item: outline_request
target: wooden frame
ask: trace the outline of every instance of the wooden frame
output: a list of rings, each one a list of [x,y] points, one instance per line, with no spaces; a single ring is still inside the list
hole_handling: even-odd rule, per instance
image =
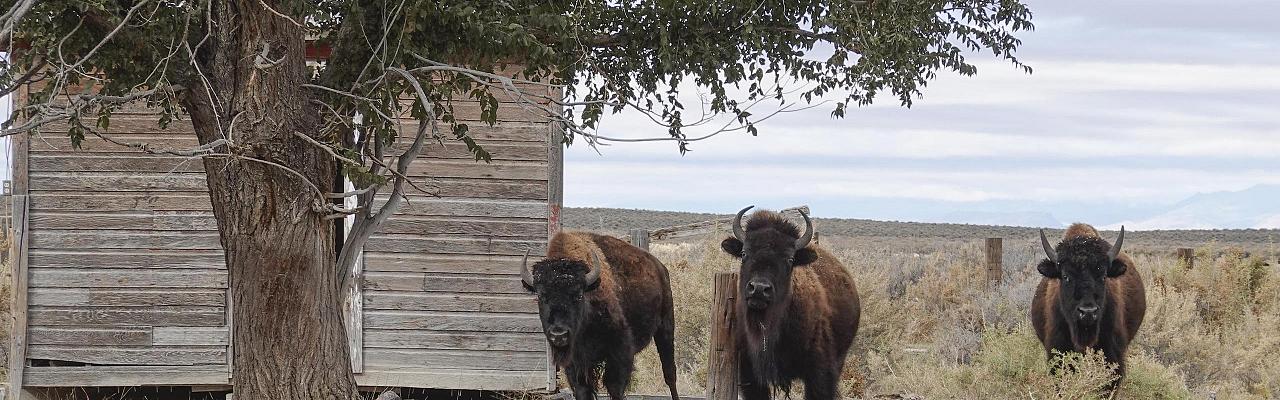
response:
[[[30,140],[29,132],[11,136],[13,153],[12,158],[12,220],[13,234],[11,238],[12,248],[10,252],[11,262],[11,315],[13,319],[8,365],[9,397],[13,399],[22,398],[26,359],[27,341],[28,273],[27,269],[29,240],[28,217],[29,206],[28,151]],[[27,95],[27,88],[22,88],[14,95],[17,100],[24,100]]]
[[[363,278],[364,255],[362,250],[352,267],[353,273],[349,278],[353,280],[347,293],[344,304],[344,325],[346,332],[349,356],[353,374],[362,374],[364,369],[363,346]],[[344,235],[349,234],[354,226],[356,215],[348,215],[344,220]],[[358,199],[352,196],[344,198],[344,208],[355,209],[358,205]],[[342,180],[344,184],[343,192],[355,192],[355,187],[348,177],[342,176]],[[358,132],[353,129],[352,134],[353,141]]]
[[[550,123],[548,135],[548,161],[549,169],[548,184],[549,188],[548,205],[548,240],[561,230],[560,217],[563,204],[563,153],[564,149],[563,142],[564,128],[556,123]],[[549,392],[557,389],[557,377],[558,369],[554,363],[550,347],[546,345],[547,362],[546,366],[547,372],[545,389]]]

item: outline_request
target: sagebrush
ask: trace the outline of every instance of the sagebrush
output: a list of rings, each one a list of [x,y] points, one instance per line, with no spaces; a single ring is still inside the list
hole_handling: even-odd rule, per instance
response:
[[[842,394],[849,398],[923,398],[1080,399],[1099,398],[1115,366],[1106,365],[1099,354],[1074,354],[1056,359],[1064,373],[1051,374],[1048,359],[1028,323],[1028,308],[1039,277],[1034,268],[1042,256],[1035,240],[1005,241],[1004,280],[996,285],[986,281],[981,239],[967,240],[875,237],[823,237],[822,245],[838,256],[856,278],[862,301],[862,323],[842,379]],[[1188,270],[1174,255],[1172,248],[1148,242],[1130,253],[1146,281],[1148,310],[1146,319],[1129,351],[1130,369],[1117,397],[1128,399],[1185,399],[1189,398],[1268,399],[1280,396],[1280,320],[1280,282],[1275,265],[1266,265],[1256,250],[1251,255],[1216,242],[1198,247],[1196,267]],[[670,268],[677,307],[677,353],[681,393],[698,396],[704,391],[713,274],[737,269],[736,261],[720,251],[718,242],[728,234],[721,231],[697,243],[654,243],[650,250]],[[663,393],[658,359],[650,348],[638,357],[633,393]]]

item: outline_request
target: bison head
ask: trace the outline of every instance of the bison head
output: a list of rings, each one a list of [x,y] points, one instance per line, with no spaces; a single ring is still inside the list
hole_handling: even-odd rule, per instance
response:
[[[806,230],[802,236],[794,226],[774,213],[757,213],[749,220],[745,233],[741,225],[742,217],[753,205],[741,210],[733,220],[733,236],[722,241],[722,249],[727,253],[741,260],[739,289],[749,311],[758,312],[768,309],[771,305],[786,301],[789,297],[793,267],[810,264],[817,259],[817,253],[807,247],[813,236],[812,223],[807,215],[800,212],[806,223]]]
[[[588,267],[583,261],[568,259],[545,259],[533,265],[532,269],[527,265],[528,255],[527,251],[522,262],[521,271],[522,283],[526,290],[537,295],[541,322],[548,342],[554,348],[566,348],[573,340],[575,334],[581,332],[588,315],[588,304],[583,295],[593,291],[599,286],[601,263],[593,250],[591,256],[594,266]]]
[[[1074,237],[1063,241],[1056,248],[1052,247],[1041,229],[1042,245],[1047,256],[1037,267],[1038,271],[1047,278],[1059,280],[1059,296],[1057,300],[1059,311],[1066,319],[1074,345],[1081,350],[1096,343],[1100,326],[1100,320],[1107,307],[1107,289],[1105,279],[1124,275],[1127,266],[1119,257],[1124,235],[1123,226],[1114,246],[1095,236]]]

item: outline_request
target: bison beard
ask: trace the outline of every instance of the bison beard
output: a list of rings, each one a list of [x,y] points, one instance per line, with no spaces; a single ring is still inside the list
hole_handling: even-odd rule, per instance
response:
[[[744,316],[742,320],[743,325],[741,331],[742,338],[740,342],[746,345],[746,353],[750,360],[757,382],[772,387],[776,387],[785,392],[790,392],[790,380],[780,378],[778,371],[777,350],[786,311],[789,306],[789,299],[782,302],[776,302],[764,310],[750,310],[746,301],[737,301],[737,314]]]

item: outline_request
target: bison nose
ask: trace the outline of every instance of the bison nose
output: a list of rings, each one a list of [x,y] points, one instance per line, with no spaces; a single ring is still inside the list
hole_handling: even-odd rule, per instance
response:
[[[1098,305],[1082,305],[1077,308],[1078,315],[1080,319],[1087,320],[1093,320],[1097,319]]]
[[[760,280],[751,280],[747,286],[747,295],[750,297],[760,297],[769,298],[772,294],[772,285],[766,281]]]
[[[550,327],[547,331],[548,334],[555,337],[562,337],[568,334],[567,328],[561,327],[555,326],[557,327]]]
[[[564,347],[568,345],[569,337],[569,332],[567,328],[561,327],[550,327],[546,332],[548,341],[552,346],[559,347]]]

